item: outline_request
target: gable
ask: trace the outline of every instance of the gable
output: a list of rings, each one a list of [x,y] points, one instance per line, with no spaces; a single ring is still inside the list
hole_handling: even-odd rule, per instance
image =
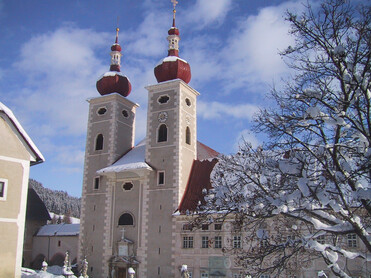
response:
[[[30,154],[24,145],[14,129],[10,124],[4,117],[0,117],[0,155],[4,156],[24,160],[30,160],[35,158],[31,158]]]
[[[31,165],[43,162],[44,158],[43,156],[31,139],[20,124],[10,109],[2,103],[0,101],[0,154],[10,157],[22,159],[30,160]],[[25,154],[28,152],[28,155]]]

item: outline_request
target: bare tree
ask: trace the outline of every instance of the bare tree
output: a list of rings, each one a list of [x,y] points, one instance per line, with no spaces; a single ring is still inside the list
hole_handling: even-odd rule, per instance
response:
[[[295,44],[280,53],[295,74],[282,90],[273,89],[270,96],[276,101],[277,107],[260,111],[256,118],[255,131],[267,133],[270,139],[262,147],[254,149],[246,142],[235,155],[221,157],[212,174],[213,189],[206,194],[202,210],[194,221],[196,225],[210,219],[211,215],[217,218],[234,217],[236,229],[248,230],[244,249],[233,249],[241,264],[252,274],[271,273],[278,276],[285,271],[303,266],[314,258],[320,258],[337,277],[350,277],[349,269],[339,262],[357,260],[363,262],[370,260],[371,244],[370,225],[371,201],[371,118],[370,52],[371,40],[371,7],[356,1],[326,0],[316,7],[306,4],[306,11],[300,15],[287,11],[287,20],[291,25],[291,33],[296,39]]]

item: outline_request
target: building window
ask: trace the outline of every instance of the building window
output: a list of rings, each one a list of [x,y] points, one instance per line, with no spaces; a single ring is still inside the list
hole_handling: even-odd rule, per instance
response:
[[[216,224],[214,224],[214,229],[217,230],[222,230],[222,224],[220,223]]]
[[[108,110],[104,107],[100,107],[102,108],[99,108],[97,112],[99,116],[100,115],[104,115],[107,111]]]
[[[202,236],[202,243],[201,247],[204,248],[208,248],[209,246],[209,237],[207,236]]]
[[[158,98],[158,103],[163,104],[167,103],[169,100],[169,96],[165,95],[163,95]]]
[[[166,142],[167,140],[167,126],[165,124],[161,124],[158,130],[158,142]]]
[[[357,247],[357,238],[356,234],[352,233],[350,234],[348,234],[347,237],[347,243],[348,247]]]
[[[100,185],[100,177],[95,177],[94,180],[94,190],[98,190]]]
[[[61,245],[61,241],[59,239],[58,243],[58,247],[62,246]]]
[[[204,231],[210,230],[209,229],[209,225],[207,224],[202,224],[201,230],[202,229]]]
[[[191,134],[190,129],[188,126],[186,129],[186,144],[190,145],[191,143]]]
[[[208,277],[208,272],[202,272],[201,274],[201,278],[208,278],[209,276]]]
[[[7,183],[8,183],[6,179],[0,179],[0,200],[6,200],[7,190]]]
[[[129,114],[127,110],[122,110],[122,113],[123,117],[128,118],[129,116]]]
[[[325,244],[325,235],[321,235],[317,237],[317,242],[321,244]]]
[[[133,219],[132,215],[128,213],[125,213],[121,215],[118,222],[118,225],[133,225]]]
[[[191,102],[189,98],[186,98],[185,101],[187,106],[191,106]]]
[[[103,148],[103,136],[102,134],[98,134],[98,136],[96,138],[95,146],[95,150],[102,150]]]
[[[128,191],[132,189],[133,188],[133,184],[131,182],[127,182],[123,184],[123,189],[126,191]]]
[[[214,246],[216,248],[222,248],[222,237],[220,236],[215,236],[215,237],[214,241],[215,239]]]
[[[241,248],[241,236],[234,236],[233,239],[233,248]]]
[[[190,224],[183,224],[182,230],[183,229],[184,230],[191,231],[192,229],[192,225]]]
[[[183,248],[187,249],[192,248],[193,248],[193,236],[184,236],[183,239]]]
[[[263,249],[268,247],[269,245],[269,243],[267,239],[264,239],[260,241],[260,245],[262,249],[263,247]]]
[[[158,174],[158,185],[164,185],[165,183],[165,172],[163,171],[159,171]]]

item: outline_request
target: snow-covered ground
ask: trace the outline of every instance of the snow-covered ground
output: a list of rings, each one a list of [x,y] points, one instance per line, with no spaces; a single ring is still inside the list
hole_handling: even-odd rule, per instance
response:
[[[52,212],[49,212],[50,218],[53,219],[54,215],[58,218],[56,219],[60,218],[63,219],[64,215],[62,214],[58,215],[60,214],[56,214]],[[80,220],[81,219],[70,216],[71,222],[71,224],[79,224],[80,222]]]

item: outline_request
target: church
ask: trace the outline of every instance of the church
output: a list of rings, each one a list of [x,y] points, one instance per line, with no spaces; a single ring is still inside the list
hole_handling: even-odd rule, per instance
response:
[[[180,277],[180,266],[188,262],[179,262],[181,250],[192,250],[194,245],[193,236],[183,236],[182,214],[188,209],[196,206],[203,188],[210,188],[210,173],[215,163],[218,152],[197,141],[197,115],[196,111],[198,92],[187,84],[191,81],[191,66],[179,56],[179,46],[180,34],[175,22],[175,3],[174,6],[172,27],[169,29],[167,39],[169,43],[168,54],[153,70],[158,83],[145,87],[148,91],[147,123],[146,137],[135,146],[135,116],[138,105],[130,100],[131,85],[129,80],[120,70],[121,48],[118,42],[118,28],[115,42],[111,48],[111,67],[97,82],[96,86],[100,96],[89,99],[89,110],[86,145],[83,183],[80,239],[79,248],[80,260],[86,258],[89,263],[89,277],[128,277],[129,268],[135,269],[136,277]],[[216,248],[218,258],[222,255],[221,248]]]

